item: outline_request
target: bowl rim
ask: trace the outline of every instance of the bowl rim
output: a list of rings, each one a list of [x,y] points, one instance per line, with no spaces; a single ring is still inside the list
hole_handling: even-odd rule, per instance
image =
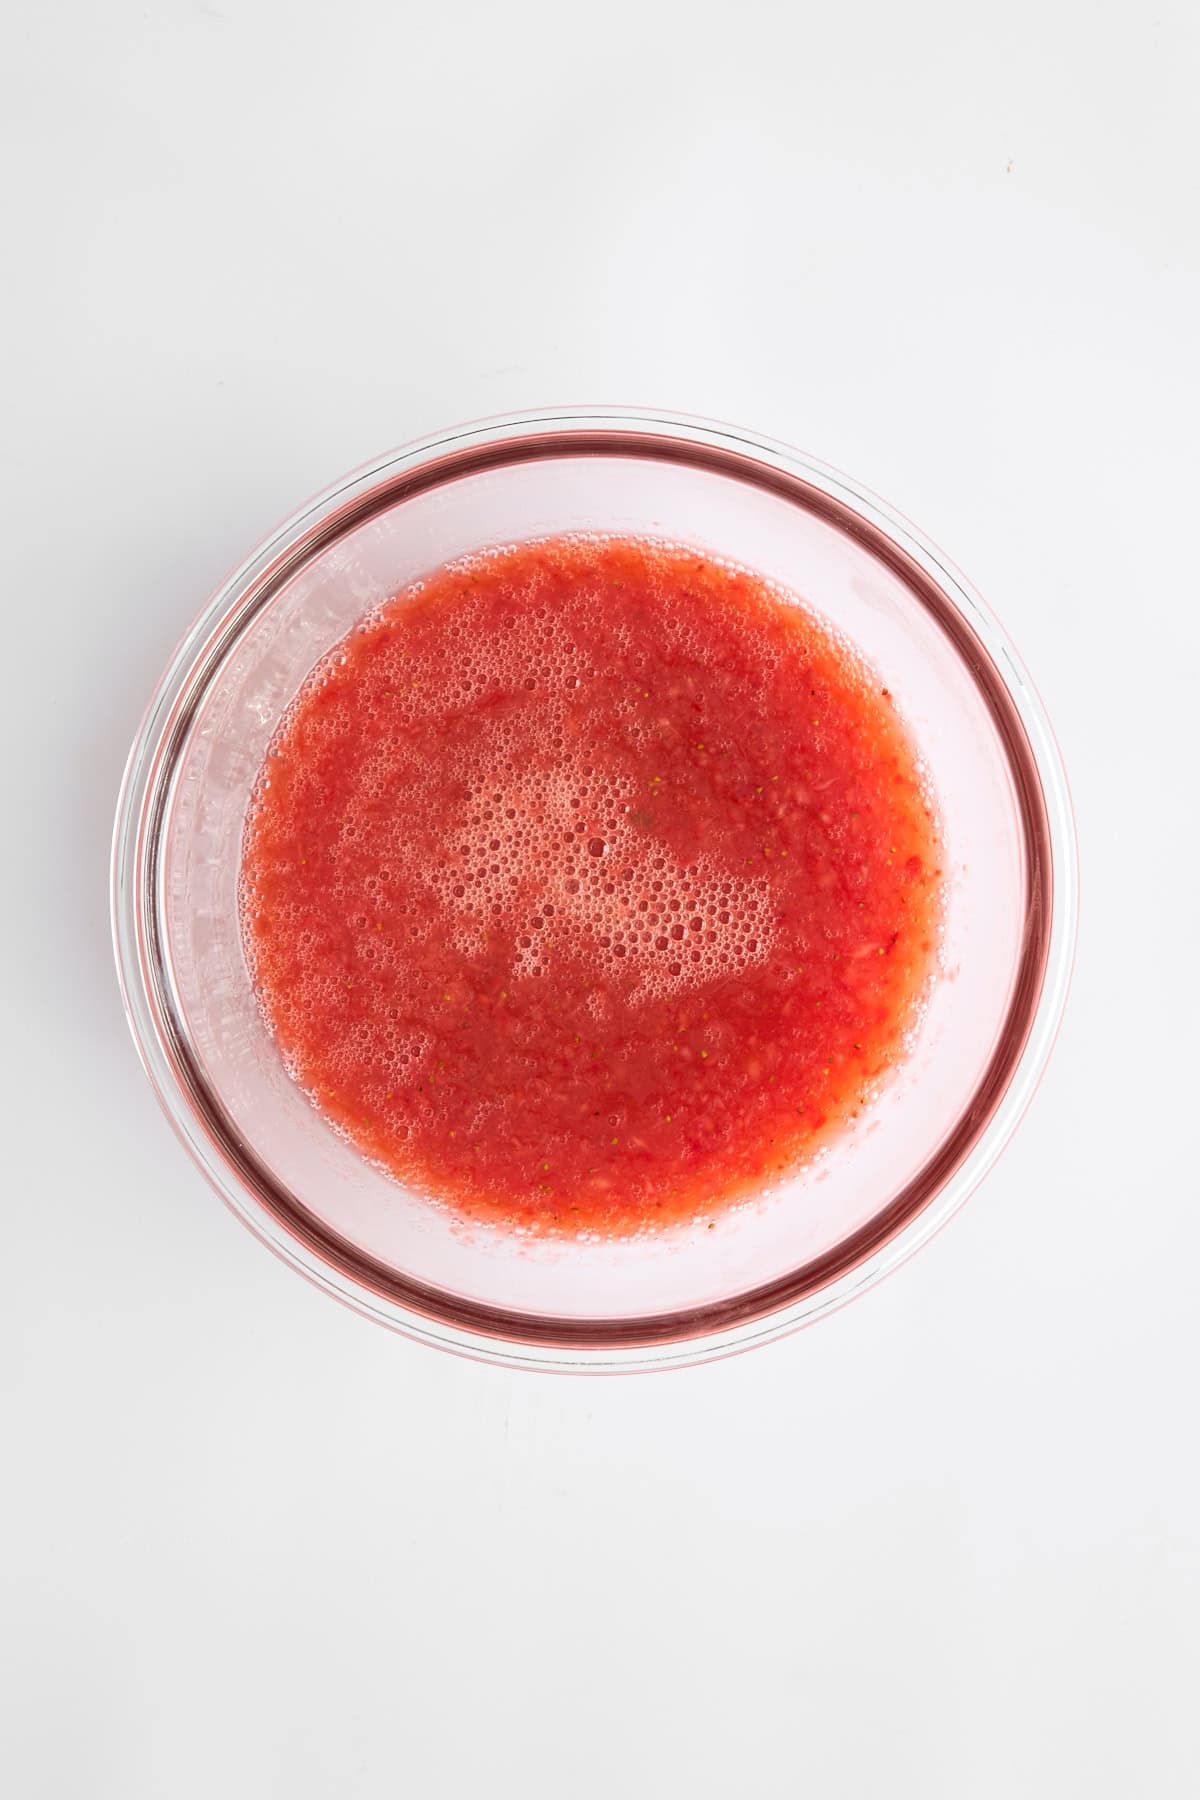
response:
[[[995,1162],[1032,1097],[1057,1035],[1070,980],[1077,920],[1077,851],[1066,773],[1044,707],[1007,635],[972,585],[922,532],[859,483],[798,450],[737,428],[680,414],[598,407],[547,409],[506,415],[426,436],[367,463],[314,497],[268,536],[219,587],[183,637],[156,687],[131,747],[117,806],[111,862],[111,914],[117,972],[131,1035],[160,1104],[193,1159],[237,1216],[290,1266],[352,1308],[420,1341],[508,1366],[581,1371],[631,1370],[688,1365],[775,1339],[842,1306],[896,1268],[950,1218]],[[633,456],[689,465],[751,483],[828,521],[886,564],[933,616],[969,668],[1007,754],[1024,840],[1026,868],[1025,923],[1006,1019],[971,1099],[952,1130],[890,1204],[842,1242],[782,1277],[718,1302],[655,1316],[594,1320],[555,1318],[485,1306],[406,1278],[374,1261],[306,1210],[277,1180],[233,1124],[195,1056],[171,997],[156,878],[173,770],[207,686],[240,636],[301,566],[351,528],[445,481],[515,463],[583,455]]]

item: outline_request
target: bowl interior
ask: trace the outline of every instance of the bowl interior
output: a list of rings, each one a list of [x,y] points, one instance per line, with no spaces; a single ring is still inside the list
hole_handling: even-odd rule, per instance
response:
[[[1027,1028],[1041,966],[1030,945],[1044,924],[1025,788],[1002,680],[959,609],[940,601],[930,576],[800,483],[780,484],[748,462],[612,444],[601,453],[568,443],[511,457],[458,461],[334,517],[227,620],[176,728],[171,773],[152,852],[153,908],[169,1022],[196,1106],[243,1186],[286,1232],[361,1285],[425,1313],[513,1337],[607,1341],[687,1335],[791,1299],[884,1240],[922,1207],[969,1151],[1003,1090],[1015,1033]],[[371,1168],[327,1126],[287,1075],[254,1000],[241,947],[236,894],[241,838],[251,788],[279,719],[313,665],[365,612],[435,565],[470,551],[564,531],[621,531],[680,541],[765,573],[808,602],[858,645],[895,697],[930,773],[943,822],[947,898],[942,971],[908,1057],[874,1105],[824,1154],[771,1195],[704,1225],[616,1244],[540,1242],[458,1222]]]

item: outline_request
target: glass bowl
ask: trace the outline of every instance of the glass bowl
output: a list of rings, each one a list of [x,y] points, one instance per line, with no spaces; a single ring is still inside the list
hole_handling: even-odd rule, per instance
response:
[[[513,1365],[612,1370],[688,1364],[768,1340],[828,1313],[895,1267],[947,1219],[992,1164],[1027,1103],[1050,1050],[1069,982],[1076,904],[1074,837],[1063,771],[1044,712],[1005,635],[966,581],[906,522],[844,477],[796,452],[726,427],[673,416],[592,411],[514,416],[453,431],[381,458],[310,503],[257,550],[211,600],[165,671],[131,751],[116,818],[111,894],[117,964],[134,1041],[168,1118],[218,1192],[265,1243],[320,1286],[364,1313],[427,1343]],[[856,643],[880,673],[913,733],[936,791],[944,832],[948,889],[941,971],[909,1055],[871,1109],[776,1194],[704,1224],[621,1243],[541,1242],[455,1221],[370,1166],[328,1126],[288,1076],[256,1005],[243,956],[235,888],[249,791],[282,713],[315,663],[368,610],[432,567],[479,548],[567,531],[623,532],[680,541],[760,571],[804,598]]]

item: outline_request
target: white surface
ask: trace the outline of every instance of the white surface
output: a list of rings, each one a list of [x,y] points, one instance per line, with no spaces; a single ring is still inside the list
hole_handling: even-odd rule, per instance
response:
[[[400,1796],[816,1795],[913,1800],[1195,1794],[1200,1532],[1195,1405],[1200,1188],[1196,1173],[1196,625],[1197,11],[1188,5],[830,6],[383,4],[18,4],[6,13],[4,490],[9,654],[3,696],[7,971],[3,1554],[0,1790],[23,1800]],[[519,1376],[439,1358],[346,1314],[277,1265],[222,1209],[178,1151],[134,1062],[110,969],[104,896],[110,815],[128,738],[172,642],[226,568],[307,493],[388,443],[476,414],[572,399],[657,404],[735,419],[843,465],[921,522],[984,589],[1024,651],[1057,723],[1077,797],[1085,896],[1076,989],[1051,1073],[1002,1167],[936,1244],[862,1303],[785,1345],[693,1373],[607,1382]]]

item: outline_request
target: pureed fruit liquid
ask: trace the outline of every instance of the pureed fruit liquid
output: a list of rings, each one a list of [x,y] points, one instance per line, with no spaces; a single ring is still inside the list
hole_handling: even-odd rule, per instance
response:
[[[297,1081],[363,1155],[457,1214],[539,1234],[617,1236],[714,1215],[725,1203],[766,1189],[856,1113],[900,1055],[933,970],[942,883],[937,825],[913,749],[879,678],[814,614],[758,577],[683,548],[617,537],[568,537],[507,548],[446,566],[370,615],[320,663],[283,719],[255,789],[243,843],[242,902],[246,952],[264,1015]]]

